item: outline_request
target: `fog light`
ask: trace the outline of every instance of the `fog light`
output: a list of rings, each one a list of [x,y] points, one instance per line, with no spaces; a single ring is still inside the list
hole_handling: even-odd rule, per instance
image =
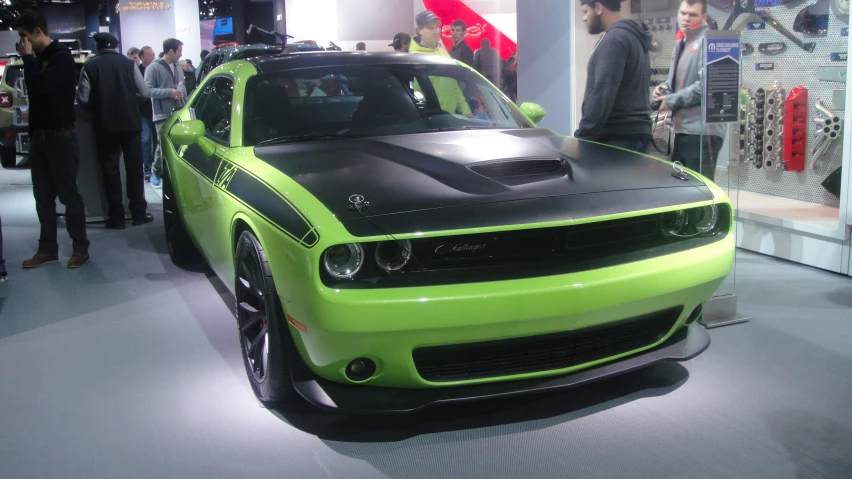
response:
[[[368,358],[358,358],[349,363],[346,368],[346,376],[353,381],[363,381],[369,379],[376,371],[376,366],[375,362]]]
[[[690,325],[695,322],[699,317],[700,319],[703,309],[703,305],[699,304],[692,312],[688,318],[685,324]]]

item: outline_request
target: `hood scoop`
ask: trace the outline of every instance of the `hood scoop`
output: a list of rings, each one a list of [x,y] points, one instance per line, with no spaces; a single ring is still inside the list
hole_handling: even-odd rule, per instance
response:
[[[560,178],[571,173],[571,167],[567,160],[560,158],[533,158],[531,159],[512,159],[496,160],[476,163],[469,166],[471,171],[509,186],[519,185]]]

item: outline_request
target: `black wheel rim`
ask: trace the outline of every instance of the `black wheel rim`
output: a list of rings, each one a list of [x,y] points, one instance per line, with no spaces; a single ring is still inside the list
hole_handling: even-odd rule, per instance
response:
[[[268,331],[267,310],[264,299],[264,291],[259,262],[251,250],[247,249],[242,252],[237,263],[237,276],[236,293],[238,322],[244,355],[248,365],[256,382],[263,382],[266,376],[268,368]]]
[[[169,254],[172,255],[174,254],[174,238],[175,234],[174,215],[170,210],[164,208],[164,222],[166,234],[167,246]]]

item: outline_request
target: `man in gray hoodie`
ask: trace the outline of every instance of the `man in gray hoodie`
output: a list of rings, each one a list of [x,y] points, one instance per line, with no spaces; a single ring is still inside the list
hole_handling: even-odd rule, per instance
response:
[[[717,124],[704,125],[702,110],[704,54],[704,40],[708,30],[706,0],[682,0],[678,12],[678,24],[680,29],[674,49],[668,81],[655,88],[655,100],[660,101],[660,111],[672,110],[674,114],[673,126],[675,137],[671,160],[676,161],[712,180],[714,179],[718,154],[724,142],[724,126]],[[666,86],[671,93],[663,96],[663,90]]]
[[[585,22],[591,35],[604,33],[596,45],[588,65],[588,76],[582,108],[582,118],[574,136],[645,153],[649,151],[651,139],[650,76],[650,51],[653,39],[646,25],[630,19],[622,19],[620,14],[621,0],[580,0]]]
[[[155,61],[145,70],[145,81],[149,90],[149,95],[153,100],[153,119],[158,138],[162,127],[171,114],[174,108],[183,106],[185,97],[184,82],[184,73],[179,63],[182,53],[183,43],[179,40],[172,38],[163,41],[164,56]],[[158,142],[155,152],[154,164],[152,170],[151,182],[153,186],[159,187],[163,173],[163,155],[161,146],[162,142]]]

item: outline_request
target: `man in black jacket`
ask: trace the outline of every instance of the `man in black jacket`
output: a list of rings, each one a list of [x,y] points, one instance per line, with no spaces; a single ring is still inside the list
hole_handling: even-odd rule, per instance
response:
[[[583,15],[590,34],[604,33],[596,45],[588,65],[588,76],[582,108],[582,118],[574,136],[608,144],[645,153],[649,151],[651,142],[650,75],[650,53],[652,37],[646,25],[630,19],[620,19],[621,0],[581,0]]]
[[[116,36],[103,32],[93,36],[99,49],[97,55],[84,64],[77,93],[77,101],[92,112],[94,130],[108,208],[107,228],[122,229],[126,228],[120,171],[120,159],[123,152],[127,185],[127,193],[133,226],[152,222],[153,216],[146,212],[147,204],[145,200],[141,134],[142,125],[139,107],[149,94],[141,73],[133,61],[115,51],[119,43]]]
[[[450,54],[453,59],[460,61],[470,66],[474,66],[474,53],[472,49],[465,40],[467,33],[467,24],[462,20],[458,19],[453,22],[451,27],[452,37],[454,44]]]
[[[29,155],[36,208],[41,227],[38,250],[34,256],[22,264],[25,269],[35,268],[58,261],[57,223],[55,202],[57,197],[65,207],[65,218],[67,230],[73,241],[73,253],[67,264],[68,268],[79,268],[89,261],[84,202],[78,191],[77,178],[79,166],[79,145],[75,130],[74,97],[78,71],[69,49],[47,35],[48,29],[44,16],[37,12],[26,12],[12,23],[12,27],[18,31],[20,38],[18,49],[24,64],[24,75],[29,97],[29,133],[31,138]]]

